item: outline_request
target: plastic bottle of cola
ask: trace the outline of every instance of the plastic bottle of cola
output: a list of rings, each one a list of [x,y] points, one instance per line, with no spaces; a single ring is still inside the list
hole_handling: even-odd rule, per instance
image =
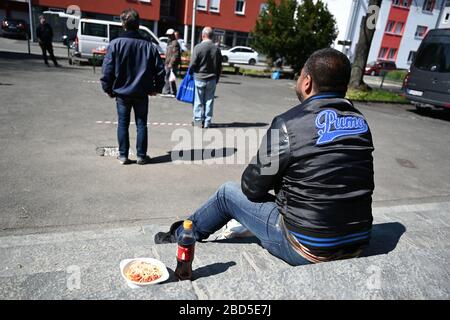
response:
[[[196,240],[192,230],[193,224],[191,220],[185,220],[183,224],[183,231],[179,234],[178,239],[177,262],[177,266],[175,271],[175,275],[178,280],[190,280],[192,277],[192,263],[194,258],[195,244]]]

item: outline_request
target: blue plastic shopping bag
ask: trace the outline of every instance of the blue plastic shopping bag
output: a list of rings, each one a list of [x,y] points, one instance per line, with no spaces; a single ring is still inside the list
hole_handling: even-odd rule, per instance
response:
[[[184,102],[193,104],[194,103],[195,91],[195,84],[194,77],[190,74],[189,69],[185,76],[181,83],[181,84],[176,96],[177,100]]]

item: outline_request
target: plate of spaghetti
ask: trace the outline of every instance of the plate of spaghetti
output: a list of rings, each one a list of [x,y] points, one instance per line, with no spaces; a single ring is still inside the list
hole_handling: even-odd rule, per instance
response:
[[[121,261],[120,264],[121,273],[124,278],[127,282],[130,287],[134,288],[147,285],[159,283],[165,281],[169,278],[169,274],[165,265],[160,261],[156,259],[152,258],[137,258],[133,259],[126,259]]]

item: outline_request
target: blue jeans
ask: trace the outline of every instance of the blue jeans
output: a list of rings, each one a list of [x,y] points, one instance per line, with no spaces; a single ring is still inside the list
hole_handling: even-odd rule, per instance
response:
[[[120,96],[116,97],[118,120],[117,134],[119,146],[119,153],[121,157],[128,157],[130,143],[129,142],[129,129],[131,109],[134,109],[137,132],[137,138],[136,145],[137,157],[144,158],[147,154],[148,137],[147,128],[148,102],[148,97],[129,97]]]
[[[193,223],[193,229],[197,240],[207,239],[210,235],[219,230],[228,222],[232,219],[235,219],[253,233],[261,242],[262,246],[275,256],[294,266],[309,264],[310,262],[297,253],[288,240],[281,222],[281,216],[275,202],[263,202],[259,203],[248,200],[241,190],[240,185],[229,182],[222,185],[212,197],[189,218]],[[177,231],[177,235],[183,228],[182,225]]]
[[[206,126],[211,123],[213,114],[214,98],[216,86],[216,78],[209,80],[199,80],[195,79],[195,88],[194,111],[194,121],[204,121]]]

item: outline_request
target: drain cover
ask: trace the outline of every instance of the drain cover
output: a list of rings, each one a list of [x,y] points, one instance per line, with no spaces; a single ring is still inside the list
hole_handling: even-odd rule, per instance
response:
[[[397,163],[401,165],[400,166],[408,168],[412,168],[417,169],[417,168],[414,164],[414,163],[409,160],[406,159],[396,158]]]

